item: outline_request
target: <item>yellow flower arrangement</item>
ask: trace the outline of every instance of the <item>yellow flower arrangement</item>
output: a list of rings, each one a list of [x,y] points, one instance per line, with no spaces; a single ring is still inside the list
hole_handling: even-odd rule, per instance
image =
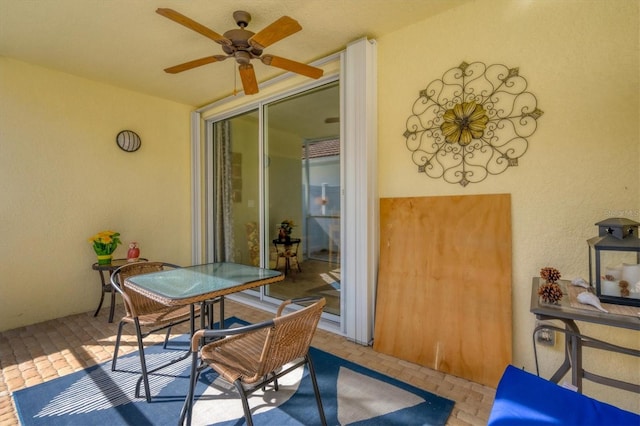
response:
[[[117,249],[117,245],[121,244],[120,235],[118,232],[112,231],[102,231],[89,238],[89,242],[93,244],[93,248],[95,252],[98,256],[110,255]]]
[[[286,219],[282,221],[280,225],[280,228],[283,229],[286,234],[286,235],[290,235],[294,226],[295,226],[294,221],[290,219]]]

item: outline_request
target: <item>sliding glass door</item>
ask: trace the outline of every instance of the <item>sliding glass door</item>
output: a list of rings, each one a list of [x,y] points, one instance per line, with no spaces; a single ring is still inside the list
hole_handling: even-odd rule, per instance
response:
[[[211,123],[211,195],[210,211],[215,213],[207,221],[211,227],[213,258],[217,261],[229,261],[281,270],[286,276],[283,282],[248,292],[263,301],[274,303],[290,298],[320,295],[327,299],[325,313],[339,317],[341,313],[340,225],[341,205],[340,128],[339,123],[340,97],[338,81],[262,105],[257,109]]]
[[[370,344],[373,334],[379,242],[378,229],[376,42],[363,38],[348,44],[345,50],[318,61],[315,65],[322,67],[326,74],[316,82],[286,74],[261,84],[259,95],[224,98],[191,113],[192,263],[212,262],[219,257],[216,248],[220,240],[233,240],[233,247],[225,250],[225,254],[243,263],[255,262],[256,242],[260,266],[282,269],[284,264],[277,262],[274,241],[279,222],[289,214],[300,214],[290,236],[300,239],[299,258],[302,272],[292,263],[293,270],[287,274],[288,290],[301,295],[312,293],[327,295],[341,304],[333,312],[340,316],[323,315],[323,327],[334,330],[357,343]],[[229,171],[227,193],[237,192],[225,208],[215,205],[214,164],[215,126],[222,121],[231,121],[232,153],[242,153],[235,160],[242,180],[233,186],[233,172]],[[271,155],[275,155],[280,125],[275,125],[279,110],[286,111],[285,104],[294,105],[294,110],[283,114],[282,124],[298,136],[300,153],[299,182],[290,190],[271,197],[277,186],[287,187],[292,181],[270,169]],[[272,286],[258,292],[229,296],[242,302],[272,311],[286,289]],[[323,256],[327,270],[315,275],[322,276],[325,284],[306,286],[292,280],[312,270],[307,262]],[[315,148],[323,150],[327,147],[311,145],[337,137],[339,145],[339,159],[315,158],[311,151]],[[339,176],[339,198],[331,194],[334,181],[313,170],[316,165],[333,163],[334,171],[339,163],[340,172],[330,172],[328,176]],[[241,131],[235,131],[235,119],[253,121],[240,147],[232,144]],[[303,206],[283,210],[274,204],[275,200],[286,199],[295,191]],[[219,215],[229,211],[227,217],[234,219],[232,227],[228,221],[215,225]],[[232,171],[233,158],[232,154],[224,163]],[[309,108],[300,104],[305,97],[313,102]],[[302,126],[316,127],[317,131],[303,131]],[[305,90],[309,91],[310,97],[301,96]],[[257,235],[251,231],[254,222]],[[297,148],[282,147],[285,151]]]

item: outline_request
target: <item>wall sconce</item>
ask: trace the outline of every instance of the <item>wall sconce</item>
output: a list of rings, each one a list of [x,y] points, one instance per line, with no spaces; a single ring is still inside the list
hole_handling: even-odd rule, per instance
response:
[[[135,152],[140,148],[141,144],[141,140],[138,134],[130,130],[123,130],[117,134],[116,139],[117,144],[123,151],[130,152]]]

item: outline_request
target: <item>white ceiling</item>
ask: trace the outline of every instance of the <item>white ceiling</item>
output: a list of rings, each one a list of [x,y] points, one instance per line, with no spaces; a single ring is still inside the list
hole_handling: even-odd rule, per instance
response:
[[[302,24],[303,30],[268,47],[265,52],[307,64],[343,49],[350,42],[365,36],[374,39],[472,0],[165,0],[0,0],[0,55],[190,105],[201,106],[230,95],[234,89],[236,64],[230,60],[211,64],[173,75],[163,72],[164,68],[203,57],[222,53],[219,44],[154,12],[159,7],[174,9],[220,34],[237,27],[232,16],[234,10],[245,10],[253,16],[247,29],[257,32],[281,16],[288,15]],[[267,66],[258,61],[253,61],[258,81],[263,82],[283,72],[279,69]],[[241,91],[241,83],[237,77],[236,88]]]

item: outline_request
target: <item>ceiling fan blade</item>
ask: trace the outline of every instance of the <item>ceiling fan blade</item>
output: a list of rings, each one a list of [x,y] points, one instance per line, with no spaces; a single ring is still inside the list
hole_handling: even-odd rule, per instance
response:
[[[212,30],[172,9],[166,8],[158,8],[155,12],[169,19],[203,35],[220,44],[227,45],[231,45],[231,41]]]
[[[315,67],[281,57],[270,55],[265,55],[260,58],[264,64],[276,67],[299,74],[315,79],[320,78],[323,74],[323,70]]]
[[[287,16],[283,16],[254,35],[249,40],[251,46],[259,49],[263,49],[278,41],[295,33],[303,29],[297,21]]]
[[[221,55],[215,55],[190,61],[177,65],[164,69],[164,71],[171,74],[175,74],[201,66],[226,59],[226,57]]]
[[[243,86],[244,93],[247,95],[258,93],[258,86],[255,73],[252,64],[240,64],[239,67],[239,72]]]

